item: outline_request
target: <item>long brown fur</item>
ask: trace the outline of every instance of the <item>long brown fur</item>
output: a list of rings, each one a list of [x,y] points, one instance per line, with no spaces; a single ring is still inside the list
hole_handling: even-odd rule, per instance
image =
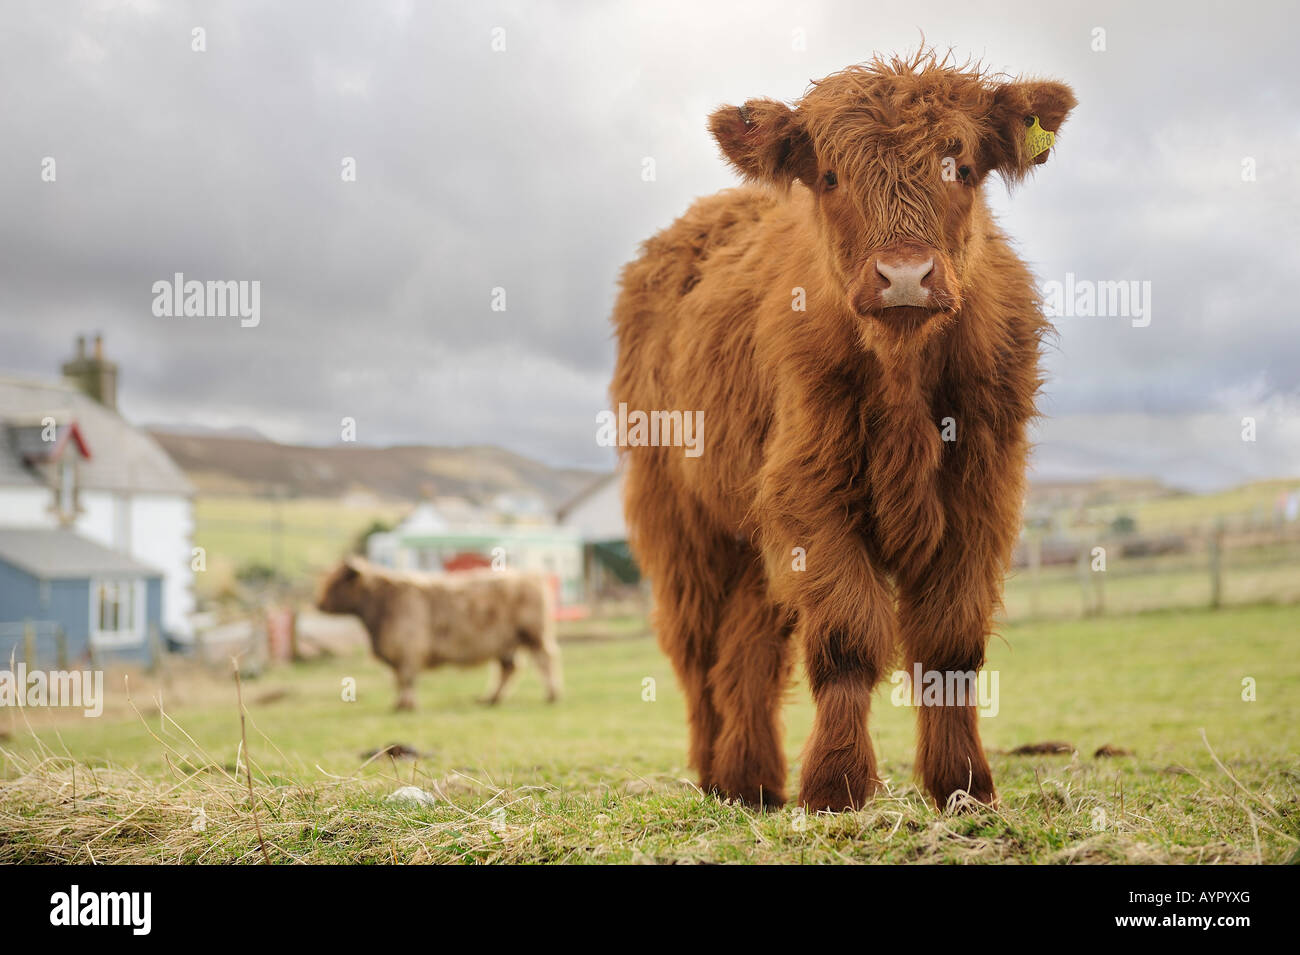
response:
[[[495,704],[500,700],[516,668],[515,655],[521,648],[531,653],[545,683],[548,702],[558,698],[561,688],[560,659],[548,582],[538,576],[504,571],[476,570],[446,574],[399,574],[354,558],[341,563],[321,583],[317,605],[322,612],[358,615],[368,631],[374,655],[394,669],[398,691],[397,709],[414,709],[416,680],[421,670],[446,664],[465,666],[491,661],[498,664],[494,684],[484,702]]]
[[[1029,116],[1056,132],[1075,102],[1065,84],[998,79],[923,52],[906,59],[877,59],[816,82],[793,108],[768,99],[716,110],[709,123],[725,157],[750,183],[699,200],[625,268],[614,316],[619,346],[611,397],[630,409],[702,410],[707,444],[698,458],[671,447],[625,447],[626,507],[636,556],[654,584],[656,630],[688,696],[691,758],[706,789],[768,806],[783,803],[786,776],[778,713],[796,645],[801,646],[817,717],[803,756],[800,802],[811,809],[860,808],[880,784],[867,724],[872,689],[900,650],[908,669],[972,671],[981,667],[1007,564],[1018,533],[1027,453],[1026,425],[1035,412],[1042,316],[1033,279],[991,217],[981,189],[990,172],[1016,183],[1051,153],[1031,157],[1024,141]],[[972,706],[921,707],[917,767],[926,789],[941,807],[959,789],[986,803],[997,797]],[[951,285],[938,313],[903,307],[865,315],[855,306],[867,263],[904,241],[934,249]],[[972,170],[966,182],[946,181],[940,173],[946,155]],[[956,441],[940,439],[945,417],[955,421]],[[792,308],[799,289],[806,295],[806,312]]]

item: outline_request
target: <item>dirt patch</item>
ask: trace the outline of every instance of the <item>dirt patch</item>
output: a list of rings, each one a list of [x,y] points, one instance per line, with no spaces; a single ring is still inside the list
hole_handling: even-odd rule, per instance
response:
[[[1057,741],[1047,741],[1036,743],[1026,744],[1009,751],[1009,755],[1017,756],[1059,754],[1068,755],[1074,752],[1076,747],[1069,742]]]
[[[417,759],[426,757],[431,754],[423,753],[404,743],[391,743],[381,748],[366,751],[361,754],[361,758],[368,761],[378,757],[387,757],[395,759]]]
[[[1094,758],[1107,758],[1133,756],[1133,751],[1110,744],[1105,744],[1097,749],[1093,754]]]
[[[278,688],[263,693],[253,698],[251,702],[256,705],[267,705],[285,700],[295,695],[291,690],[283,688]]]

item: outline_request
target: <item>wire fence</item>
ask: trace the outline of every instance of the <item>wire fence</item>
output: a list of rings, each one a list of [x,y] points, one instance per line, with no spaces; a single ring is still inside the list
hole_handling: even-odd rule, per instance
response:
[[[1160,534],[1080,534],[1062,539],[1028,529],[1017,556],[1017,565],[1006,582],[1004,601],[1006,619],[1085,617],[1169,609],[1212,608],[1264,603],[1290,604],[1300,602],[1300,523],[1253,524],[1245,521],[1220,520],[1204,525],[1161,529]]]
[[[1242,513],[1204,520],[1197,524],[1148,523],[1141,532],[1122,533],[1096,526],[1060,529],[1026,527],[1004,590],[1004,619],[1072,618],[1173,609],[1207,608],[1265,603],[1300,604],[1300,522]],[[348,549],[375,515],[348,511],[271,514],[269,509],[253,518],[243,515],[236,519],[203,515],[196,523],[197,540],[210,545],[210,554],[230,555],[231,570],[261,567],[274,574],[280,591],[309,589],[320,572]],[[593,615],[625,614],[628,601],[644,600],[644,586],[615,587],[608,595],[598,586],[587,586]]]
[[[93,639],[71,639],[61,623],[53,620],[26,619],[22,620],[0,620],[0,669],[8,669],[12,663],[22,662],[30,669],[54,668],[64,670],[85,664],[95,668],[118,658],[120,648],[98,646]],[[159,628],[156,624],[149,624],[145,646],[138,648],[127,648],[126,656],[143,660],[151,671],[157,667],[164,653],[164,646]]]

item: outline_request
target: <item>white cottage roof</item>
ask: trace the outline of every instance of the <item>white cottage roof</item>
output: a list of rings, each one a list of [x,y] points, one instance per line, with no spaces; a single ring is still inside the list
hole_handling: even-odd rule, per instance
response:
[[[149,434],[67,383],[0,376],[0,486],[32,486],[44,483],[24,462],[22,451],[15,443],[14,432],[23,433],[46,417],[53,417],[61,429],[75,420],[90,452],[90,459],[80,463],[80,486],[89,489],[193,495],[194,489],[181,470]]]

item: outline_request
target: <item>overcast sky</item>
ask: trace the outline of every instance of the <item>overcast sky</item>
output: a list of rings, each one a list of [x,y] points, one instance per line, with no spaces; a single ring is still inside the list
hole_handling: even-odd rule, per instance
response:
[[[327,3],[32,2],[7,4],[0,44],[0,372],[52,376],[79,332],[100,332],[122,368],[120,406],[133,421],[252,428],[284,442],[333,443],[347,415],[364,443],[498,444],[553,463],[608,467],[613,457],[593,437],[614,359],[608,319],[620,265],[697,197],[734,184],[704,126],[711,108],[761,95],[794,100],[813,80],[880,51],[910,51],[920,38],[1005,71],[1055,76],[1072,84],[1080,100],[1049,163],[1011,196],[994,180],[988,195],[1039,278],[1150,281],[1151,324],[1136,328],[1127,318],[1062,318],[1051,350],[1036,465],[1040,476],[1155,475],[1173,484],[1207,488],[1261,476],[1300,475],[1300,186],[1300,69],[1294,47],[1300,17],[1290,3],[1045,4],[805,2]],[[190,278],[261,281],[261,321],[154,317],[152,284],[178,271]],[[1242,417],[1256,417],[1258,441],[1241,441]],[[343,157],[356,157],[356,182],[341,180]],[[506,312],[491,311],[493,287],[506,288]],[[655,158],[656,181],[642,181],[642,158]],[[205,30],[206,53],[192,50],[194,27]],[[55,158],[56,181],[42,181],[44,158]],[[1255,181],[1242,181],[1245,158],[1254,158]],[[493,50],[494,28],[504,29],[505,51]]]

